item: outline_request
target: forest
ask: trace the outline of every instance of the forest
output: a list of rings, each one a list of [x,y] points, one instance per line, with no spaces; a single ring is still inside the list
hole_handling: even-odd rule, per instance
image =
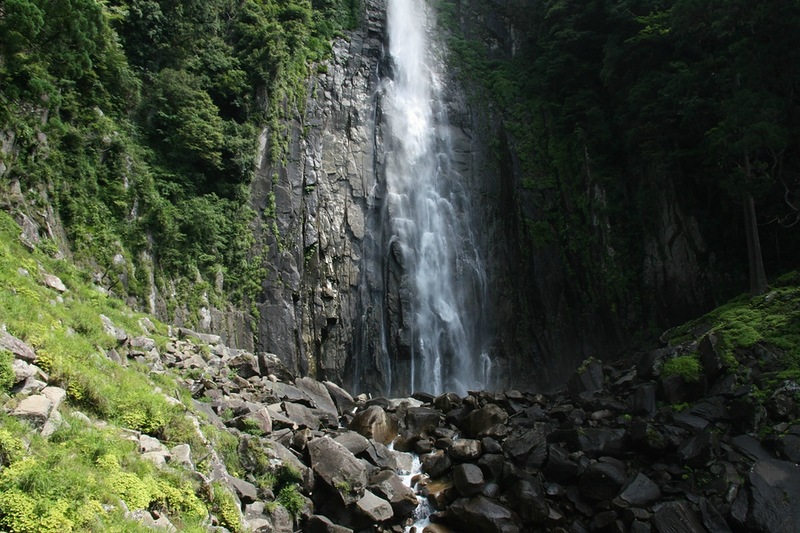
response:
[[[622,299],[635,290],[642,238],[660,214],[656,200],[666,190],[673,190],[683,208],[696,217],[716,256],[722,299],[748,289],[755,295],[766,291],[767,277],[779,275],[798,263],[797,223],[800,219],[800,98],[797,91],[800,80],[800,5],[796,2],[678,1],[590,1],[553,0],[540,2],[510,1],[505,12],[517,32],[513,51],[496,46],[498,37],[470,19],[468,2],[442,2],[445,21],[454,29],[450,47],[465,67],[465,79],[481,82],[502,114],[520,160],[527,197],[523,209],[538,213],[529,223],[529,235],[538,244],[558,243],[586,293],[603,286],[606,300]],[[615,260],[597,248],[592,219],[599,215],[616,228],[612,242],[603,243],[620,253]],[[491,8],[479,4],[484,17],[491,18]],[[592,267],[611,262],[614,268]],[[592,190],[604,192],[593,199]]]
[[[213,298],[241,302],[260,288],[261,258],[252,256],[253,236],[248,226],[256,215],[247,205],[259,133],[268,128],[271,160],[278,162],[283,158],[285,118],[302,106],[310,65],[327,55],[332,37],[357,22],[356,0],[221,0],[217,1],[143,0],[99,2],[95,0],[6,0],[0,7],[0,100],[0,121],[9,150],[3,152],[4,188],[14,181],[35,196],[46,190],[68,233],[70,246],[77,260],[94,265],[117,294],[142,298],[147,290],[149,263],[140,261],[142,252],[155,256],[157,284],[169,279],[203,282],[182,285],[184,300],[206,290]],[[121,263],[134,264],[123,288],[114,274]]]

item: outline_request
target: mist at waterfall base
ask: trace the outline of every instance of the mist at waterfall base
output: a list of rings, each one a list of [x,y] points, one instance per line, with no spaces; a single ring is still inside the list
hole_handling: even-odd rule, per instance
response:
[[[489,386],[493,367],[488,353],[491,334],[486,310],[487,280],[473,218],[474,208],[464,178],[454,167],[445,99],[443,51],[430,36],[434,25],[432,9],[421,0],[387,0],[388,54],[375,103],[380,102],[380,116],[376,116],[376,153],[381,154],[376,187],[371,198],[376,214],[364,251],[371,290],[364,292],[364,325],[370,320],[374,327],[363,327],[362,355],[379,375],[380,393],[398,396],[420,391],[436,394],[451,391],[461,394]],[[354,365],[354,373],[367,371],[368,365]],[[364,381],[364,376],[354,375],[355,388]],[[400,320],[393,326],[389,313]]]

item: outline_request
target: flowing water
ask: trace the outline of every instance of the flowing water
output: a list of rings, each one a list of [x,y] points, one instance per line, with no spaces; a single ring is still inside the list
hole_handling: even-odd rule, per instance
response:
[[[381,241],[377,248],[386,260],[392,254],[399,256],[403,271],[400,293],[405,302],[404,334],[409,340],[405,360],[386,363],[387,388],[397,392],[425,391],[436,394],[451,390],[464,395],[468,389],[479,389],[488,386],[491,375],[491,362],[487,354],[485,327],[486,276],[472,217],[474,209],[466,181],[454,167],[452,141],[443,94],[443,52],[432,37],[435,24],[433,10],[422,0],[388,0],[387,19],[391,67],[383,80],[382,108],[385,190],[383,195]],[[393,337],[387,332],[384,318],[379,344],[385,352]],[[378,302],[377,307],[385,308],[385,302]]]

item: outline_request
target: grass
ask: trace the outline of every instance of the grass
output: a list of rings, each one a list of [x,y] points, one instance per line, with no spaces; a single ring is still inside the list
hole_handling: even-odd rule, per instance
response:
[[[117,339],[105,332],[100,313],[131,335],[145,335],[139,321],[147,316],[132,311],[121,301],[106,295],[91,284],[91,278],[66,259],[55,259],[47,250],[26,250],[18,240],[20,229],[7,213],[0,212],[0,323],[7,331],[33,347],[38,357],[36,364],[49,374],[49,382],[67,390],[67,402],[60,410],[68,421],[48,439],[40,438],[27,424],[0,412],[0,530],[16,533],[47,531],[148,531],[125,517],[118,502],[123,501],[131,510],[140,508],[166,511],[174,525],[182,531],[205,531],[201,523],[224,498],[201,500],[202,490],[184,469],[159,470],[139,456],[137,446],[121,427],[153,435],[170,445],[188,443],[195,454],[206,455],[204,440],[186,414],[192,397],[170,374],[155,374],[144,364],[132,363],[124,367],[106,358],[103,351],[119,347]],[[0,351],[0,394],[12,386],[11,354]],[[234,456],[238,441],[233,435],[222,432],[211,436],[212,443]],[[43,274],[56,274],[68,289],[61,294],[43,285]],[[167,344],[166,327],[149,317],[156,331],[148,335],[160,346]],[[70,415],[78,410],[95,419],[111,423],[101,430],[80,416]],[[183,401],[179,406],[167,398],[168,393]]]
[[[672,332],[670,343],[677,344],[693,338],[692,331],[708,329],[717,336],[719,354],[729,370],[736,371],[744,361],[756,359],[765,378],[762,386],[766,387],[764,392],[767,396],[786,379],[800,380],[800,272],[794,271],[777,278],[767,294],[756,296],[742,295],[719,307],[702,317],[682,325]],[[676,364],[675,372],[693,373],[688,360]]]

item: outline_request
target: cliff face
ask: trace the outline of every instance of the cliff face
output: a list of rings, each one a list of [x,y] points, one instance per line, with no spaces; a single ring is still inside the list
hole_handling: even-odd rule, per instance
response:
[[[268,275],[262,299],[258,304],[260,315],[257,339],[259,349],[280,354],[292,370],[341,381],[348,357],[352,354],[354,326],[360,313],[358,287],[362,278],[362,248],[370,207],[368,199],[375,182],[376,151],[374,145],[375,103],[378,65],[382,55],[385,8],[381,0],[365,2],[364,23],[361,29],[334,43],[333,56],[310,82],[309,97],[303,120],[293,124],[289,162],[279,168],[263,163],[259,166],[252,194],[253,207],[263,214],[256,229],[265,235]]]
[[[480,229],[490,291],[485,325],[491,338],[492,386],[547,387],[561,382],[584,358],[591,355],[610,356],[629,343],[629,333],[647,325],[663,326],[708,306],[711,255],[696,220],[680,204],[668,176],[653,208],[655,224],[646,228],[621,227],[608,213],[609,201],[603,185],[594,179],[588,162],[578,179],[581,190],[543,194],[526,186],[520,162],[518,139],[505,128],[504,110],[495,108],[482,90],[455,68],[448,78],[445,99],[450,120],[454,167],[472,193],[474,216]],[[309,96],[302,119],[293,124],[289,160],[279,166],[260,164],[251,201],[261,215],[255,229],[264,236],[268,275],[258,307],[257,350],[278,353],[294,371],[347,384],[357,390],[386,391],[392,372],[405,372],[409,342],[409,295],[400,254],[390,250],[385,257],[370,260],[381,226],[380,208],[385,185],[382,174],[383,141],[381,132],[380,71],[392,68],[385,58],[385,1],[366,1],[362,28],[334,43],[333,56],[309,82]],[[498,59],[511,57],[518,51],[526,22],[515,14],[518,5],[458,1],[456,14],[463,34],[480,41]],[[573,231],[590,237],[584,249],[575,252],[562,243],[541,239],[534,229],[543,219],[541,211],[556,204],[567,213],[585,199],[589,206],[585,225]],[[635,251],[614,249],[621,234],[635,232]],[[587,257],[596,259],[594,275],[582,272]],[[613,284],[620,271],[628,273],[623,284]],[[375,310],[375,293],[385,309]]]

